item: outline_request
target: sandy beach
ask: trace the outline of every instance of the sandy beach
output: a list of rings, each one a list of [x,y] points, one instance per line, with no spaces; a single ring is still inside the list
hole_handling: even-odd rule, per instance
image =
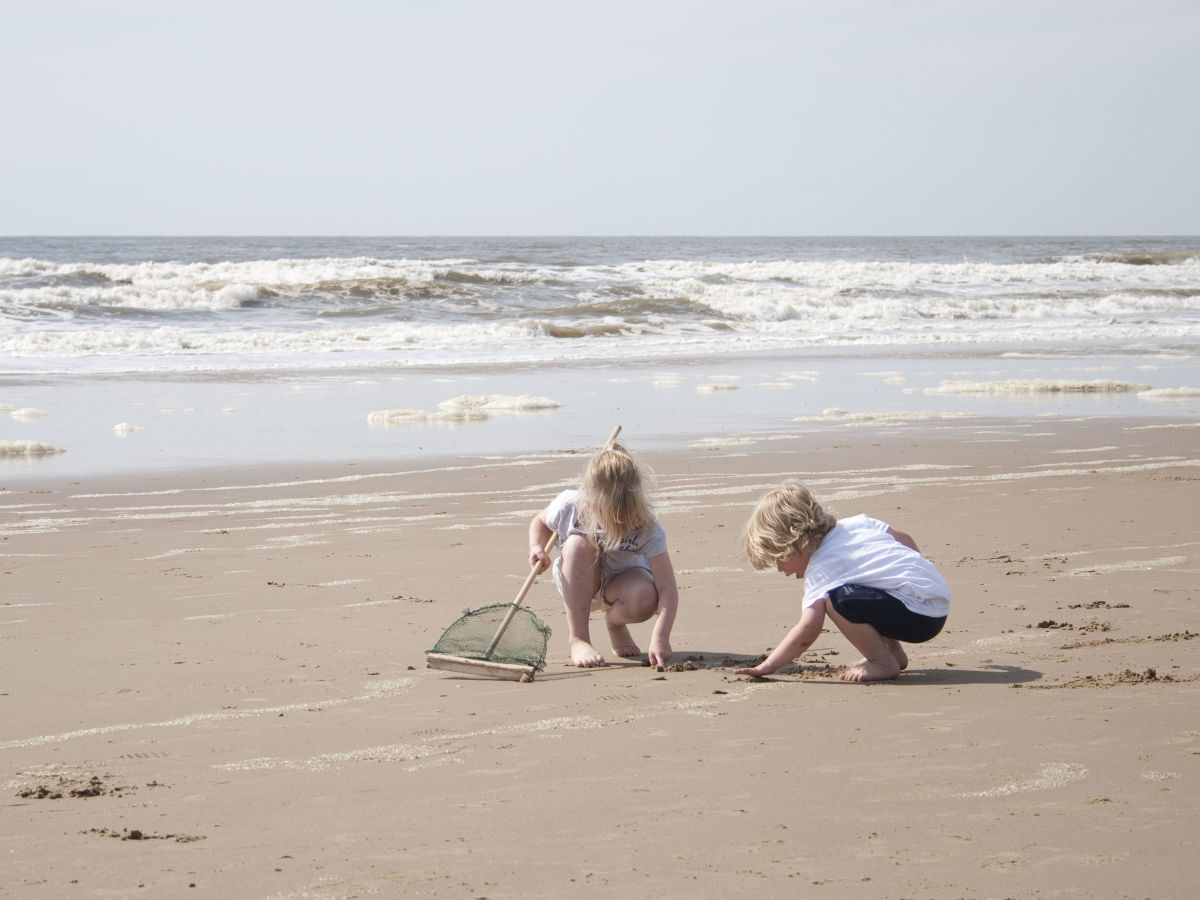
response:
[[[535,583],[528,604],[554,630],[548,667],[529,685],[426,669],[425,653],[463,609],[510,600],[522,581],[527,518],[582,471],[584,452],[210,469],[188,472],[23,481],[0,492],[4,592],[0,604],[0,782],[3,786],[0,895],[15,897],[491,898],[628,897],[1192,897],[1200,870],[1194,848],[1200,756],[1196,506],[1200,427],[1193,418],[1035,417],[874,422],[867,427],[730,436],[642,454],[657,474],[656,498],[682,588],[672,664],[661,672],[632,660],[585,672],[568,667],[562,609],[548,576]],[[911,651],[911,667],[896,682],[851,686],[836,679],[854,652],[835,630],[777,676],[753,682],[731,672],[772,648],[799,615],[799,585],[748,566],[739,532],[758,495],[792,474],[805,479],[839,516],[866,511],[911,533],[953,586],[953,611],[943,634]]]
[[[793,3],[108,3],[6,3],[0,40],[10,138],[0,148],[0,624],[0,900],[387,900],[1194,900],[1200,893],[1200,244],[1200,128],[1188,97],[1200,77],[1200,3],[1144,3]],[[667,537],[680,603],[667,593],[653,663],[593,613],[590,637],[608,665],[573,667],[564,607],[550,571],[534,580],[524,605],[550,633],[546,663],[525,683],[428,664],[462,613],[509,604],[528,582],[530,520],[580,477],[616,424],[626,447],[655,474],[649,493]],[[937,637],[881,661],[811,613],[798,631],[805,585],[747,560],[743,530],[760,497],[796,477],[838,518],[867,514],[912,537],[951,587],[950,615]],[[655,598],[631,577],[613,589],[640,616]],[[941,582],[917,562],[894,592]],[[630,638],[650,651],[653,622],[641,622]]]

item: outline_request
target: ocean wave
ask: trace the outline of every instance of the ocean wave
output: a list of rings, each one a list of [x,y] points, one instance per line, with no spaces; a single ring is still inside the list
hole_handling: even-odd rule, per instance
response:
[[[904,348],[1030,344],[1146,346],[1150,342],[1194,340],[1195,324],[1139,321],[1119,324],[1106,319],[1067,325],[1058,319],[1022,323],[1005,320],[917,321],[878,328],[874,322],[846,317],[839,320],[766,322],[737,326],[722,322],[659,323],[622,321],[558,323],[534,319],[456,323],[362,323],[350,328],[310,322],[286,329],[268,327],[250,328],[235,322],[223,329],[168,327],[0,330],[0,371],[20,371],[19,360],[50,372],[58,361],[72,371],[140,371],[139,360],[152,361],[155,369],[175,367],[184,372],[202,368],[346,367],[350,366],[549,362],[577,359],[647,358],[843,347]]]
[[[362,258],[334,259],[282,259],[245,262],[185,263],[146,262],[131,264],[55,263],[30,258],[14,259],[0,259],[0,311],[73,308],[78,310],[135,309],[150,311],[228,311],[257,304],[309,302],[315,312],[334,312],[339,306],[364,301],[389,309],[407,301],[474,295],[463,288],[516,286],[557,281],[540,270],[509,266],[480,267],[470,260],[409,261]]]
[[[689,262],[644,263],[636,267],[645,296],[667,299],[686,297],[694,307],[707,309],[711,314],[742,321],[781,321],[815,318],[870,320],[896,322],[917,318],[947,319],[1040,318],[1059,316],[1097,316],[1192,311],[1200,269],[1196,264],[1159,272],[1079,260],[1045,264],[853,262],[700,264]]]
[[[1106,263],[1115,263],[1138,266],[1171,265],[1178,265],[1196,263],[1200,258],[1200,249],[1183,251],[1140,252],[1100,253],[1085,255],[1085,259]]]
[[[1069,304],[1079,313],[1103,303],[1105,312],[1181,308],[1193,301],[1200,278],[1200,261],[1181,259],[1170,266],[1138,267],[1120,262],[1081,258],[1050,263],[961,263],[786,260],[724,263],[699,260],[658,260],[572,267],[526,263],[483,263],[469,259],[391,260],[358,257],[227,262],[55,263],[34,259],[0,259],[0,313],[14,315],[42,310],[76,310],[82,313],[114,310],[233,312],[266,306],[324,316],[363,307],[383,314],[421,316],[519,315],[545,309],[584,316],[614,308],[625,314],[627,306],[646,316],[689,317],[705,315],[744,320],[778,320],[807,317],[814,310],[832,310],[856,317],[992,315],[1034,315]]]
[[[732,353],[816,347],[920,347],[934,345],[1137,344],[1195,340],[1200,333],[1200,261],[1179,250],[1161,253],[1171,264],[1133,265],[1127,253],[1051,256],[1033,261],[785,258],[760,260],[674,257],[597,259],[569,264],[510,253],[501,258],[455,254],[485,247],[485,241],[447,241],[444,254],[428,260],[361,255],[177,261],[52,261],[17,254],[0,260],[0,359],[71,369],[129,370],[151,359],[158,368],[311,366],[546,361]]]
[[[396,351],[420,347],[428,349],[489,348],[501,343],[528,341],[539,334],[537,322],[497,323],[485,326],[455,324],[434,326],[401,323],[340,329],[250,330],[199,331],[174,327],[161,327],[132,330],[94,329],[61,331],[45,330],[0,336],[0,352],[15,357],[81,357],[101,355],[135,356],[296,354],[319,353],[355,353],[371,351]]]

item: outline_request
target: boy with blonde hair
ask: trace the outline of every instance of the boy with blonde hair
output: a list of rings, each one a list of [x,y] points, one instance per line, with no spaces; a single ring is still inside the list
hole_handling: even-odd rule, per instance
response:
[[[760,500],[745,529],[745,549],[756,570],[775,566],[782,574],[804,580],[803,612],[799,621],[765,660],[756,666],[734,670],[738,674],[761,676],[769,674],[800,656],[819,637],[826,615],[864,657],[840,676],[842,680],[860,682],[895,679],[909,663],[901,642],[920,643],[933,639],[942,629],[949,611],[950,591],[944,579],[907,534],[862,513],[840,521],[824,510],[804,484],[790,479]]]

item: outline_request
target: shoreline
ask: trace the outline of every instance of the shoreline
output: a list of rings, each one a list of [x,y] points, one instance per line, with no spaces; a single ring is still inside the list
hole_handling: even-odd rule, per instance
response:
[[[748,432],[786,432],[871,423],[871,419],[961,417],[1020,419],[1087,416],[1200,418],[1200,374],[1191,355],[1150,354],[1022,356],[901,355],[791,355],[657,361],[648,364],[504,367],[482,371],[354,373],[330,376],[302,373],[250,379],[122,376],[49,378],[24,386],[0,379],[0,443],[35,442],[65,451],[36,460],[0,458],[0,485],[112,473],[149,473],[261,463],[288,466],[318,462],[434,458],[462,454],[499,455],[591,446],[610,422],[622,421],[646,449],[665,450]]]
[[[641,442],[623,422],[622,438],[639,458],[651,456],[674,465],[705,454],[732,457],[778,456],[790,452],[808,454],[840,446],[879,447],[884,439],[911,435],[957,446],[1017,441],[1029,435],[1054,438],[1054,429],[1063,428],[1073,434],[1095,432],[1104,434],[1161,430],[1183,435],[1200,431],[1200,419],[1165,414],[1130,416],[1091,415],[1027,417],[885,413],[856,415],[836,413],[799,420],[790,427],[693,436],[672,435]],[[21,463],[0,469],[0,496],[49,491],[71,492],[89,483],[100,485],[101,494],[175,493],[197,490],[233,491],[251,487],[274,487],[384,479],[497,468],[535,466],[574,462],[582,469],[594,448],[582,442],[535,450],[478,452],[451,452],[320,461],[306,458],[253,461],[216,461],[158,469],[57,474],[38,470],[39,462],[30,463],[21,476],[5,480]]]

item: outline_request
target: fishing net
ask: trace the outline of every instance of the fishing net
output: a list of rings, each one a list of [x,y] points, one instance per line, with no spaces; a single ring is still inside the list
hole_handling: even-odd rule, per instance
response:
[[[529,609],[504,603],[467,611],[444,632],[430,653],[496,662],[530,666],[539,671],[544,668],[550,629]],[[502,633],[498,633],[511,613],[511,619]],[[495,646],[488,652],[494,641]]]

